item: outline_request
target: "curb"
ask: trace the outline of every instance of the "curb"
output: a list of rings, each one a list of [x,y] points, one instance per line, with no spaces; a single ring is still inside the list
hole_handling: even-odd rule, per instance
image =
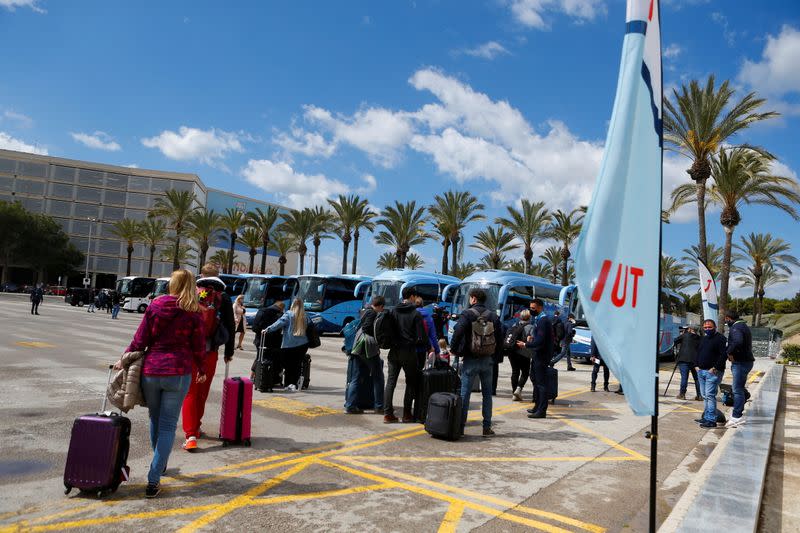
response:
[[[774,430],[777,406],[783,379],[784,365],[771,364],[753,394],[753,401],[748,413],[748,424],[734,430],[726,430],[713,451],[690,483],[658,531],[664,533],[695,531],[705,531],[710,523],[714,523],[714,529],[731,533],[757,530],[765,478]],[[753,451],[746,460],[732,467],[735,456],[742,452],[741,448],[754,441],[754,437],[759,438],[760,449]],[[769,389],[763,389],[769,383]]]

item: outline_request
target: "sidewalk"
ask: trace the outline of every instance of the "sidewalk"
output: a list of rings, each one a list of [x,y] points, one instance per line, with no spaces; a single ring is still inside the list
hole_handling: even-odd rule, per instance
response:
[[[787,366],[778,406],[773,439],[767,470],[758,531],[765,533],[779,531],[800,531],[800,507],[797,503],[797,496],[800,491],[800,368]]]

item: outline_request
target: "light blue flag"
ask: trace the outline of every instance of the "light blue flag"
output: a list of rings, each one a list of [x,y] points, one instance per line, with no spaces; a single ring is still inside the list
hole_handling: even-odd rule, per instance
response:
[[[713,320],[718,326],[718,314],[719,310],[716,283],[711,273],[703,261],[698,258],[698,269],[701,288],[701,297],[703,308],[704,318]]]
[[[658,0],[628,0],[625,35],[616,96],[601,167],[579,240],[575,261],[576,276],[580,299],[595,341],[602,357],[623,387],[627,401],[636,415],[653,415],[655,411],[655,386],[659,312],[659,268],[662,179],[662,90],[659,9]]]

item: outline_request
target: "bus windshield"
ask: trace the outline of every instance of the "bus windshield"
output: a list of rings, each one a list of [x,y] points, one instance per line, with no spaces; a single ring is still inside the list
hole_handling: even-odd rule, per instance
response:
[[[130,287],[133,280],[131,279],[122,279],[117,282],[116,289],[117,293],[122,297],[130,295]]]
[[[297,297],[303,301],[305,309],[311,311],[323,311],[323,306],[325,289],[327,281],[323,278],[308,277],[299,279]]]
[[[475,288],[479,288],[485,291],[486,295],[486,300],[485,305],[488,310],[496,310],[498,306],[498,299],[501,286],[498,284],[462,283],[456,290],[454,296],[452,310],[453,314],[459,314],[469,307],[469,291]]]
[[[400,292],[403,282],[398,280],[381,280],[372,282],[371,291],[371,296],[383,296],[387,300],[385,304],[387,308],[392,308],[399,304],[401,300],[401,294]]]
[[[243,303],[245,307],[255,308],[272,305],[277,301],[287,299],[288,295],[284,293],[283,287],[286,280],[281,278],[248,278],[245,285]]]
[[[151,291],[155,280],[151,278],[136,277],[132,278],[125,278],[117,282],[116,289],[119,294],[123,297],[145,298]]]
[[[168,293],[169,280],[157,280],[153,288],[152,295],[154,299],[159,296],[164,295]]]

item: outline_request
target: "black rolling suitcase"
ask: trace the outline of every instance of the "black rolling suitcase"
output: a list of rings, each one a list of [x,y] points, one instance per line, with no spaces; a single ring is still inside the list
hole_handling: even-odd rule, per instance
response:
[[[120,414],[105,412],[107,394],[105,389],[100,413],[81,416],[74,420],[64,473],[64,483],[66,495],[75,487],[82,492],[95,494],[99,497],[115,491],[122,482],[128,480],[130,470],[127,464],[131,426],[130,419]],[[111,378],[113,366],[109,366],[109,382]]]
[[[460,395],[461,380],[456,370],[448,365],[446,368],[426,368],[422,372],[419,395],[415,407],[415,411],[414,415],[417,420],[424,423],[426,419],[428,403],[431,396],[436,393],[445,392],[452,393]]]
[[[460,395],[452,393],[444,392],[432,394],[428,402],[427,415],[425,423],[425,430],[430,434],[435,437],[447,440],[457,440],[461,435],[462,401]]]
[[[558,395],[558,370],[552,367],[547,367],[546,379],[548,395],[547,399],[554,403]]]
[[[274,372],[275,366],[273,360],[267,356],[268,352],[266,344],[266,329],[262,331],[256,358],[254,370],[255,377],[253,381],[254,389],[260,392],[273,392],[273,387],[275,383],[275,377]]]

